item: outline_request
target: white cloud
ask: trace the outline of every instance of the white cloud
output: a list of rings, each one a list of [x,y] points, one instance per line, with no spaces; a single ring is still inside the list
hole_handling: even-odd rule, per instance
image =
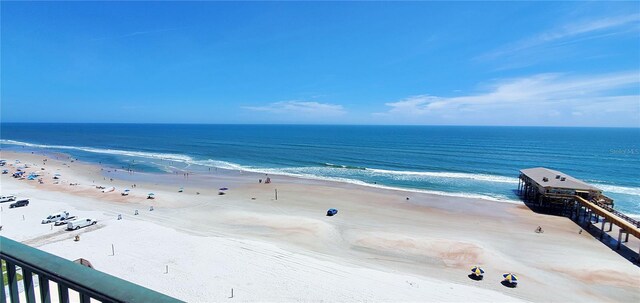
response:
[[[477,57],[479,59],[490,60],[512,56],[520,57],[527,56],[531,50],[537,55],[535,59],[541,60],[540,55],[544,47],[556,47],[586,40],[601,38],[623,33],[637,33],[639,29],[640,19],[640,14],[628,14],[609,17],[565,24],[555,28],[515,42],[502,46],[495,50]],[[557,55],[557,51],[552,52]],[[524,62],[521,64],[528,64]]]
[[[415,123],[444,123],[455,120],[457,124],[471,123],[482,124],[510,124],[514,120],[535,124],[548,122],[558,124],[559,119],[590,119],[607,112],[612,123],[633,123],[633,118],[640,119],[640,96],[637,91],[640,86],[640,73],[635,71],[619,73],[580,77],[561,74],[541,74],[528,77],[499,81],[487,87],[484,91],[469,95],[453,97],[443,97],[428,95],[412,96],[396,102],[386,103],[390,108],[387,112],[373,114],[378,118],[396,121],[407,121]],[[619,115],[625,119],[616,121],[615,115]],[[575,120],[573,124],[582,122]]]
[[[342,115],[346,113],[342,105],[315,102],[313,101],[281,101],[262,106],[246,106],[242,108],[254,111],[260,111],[281,114],[303,114],[307,115],[330,116]]]

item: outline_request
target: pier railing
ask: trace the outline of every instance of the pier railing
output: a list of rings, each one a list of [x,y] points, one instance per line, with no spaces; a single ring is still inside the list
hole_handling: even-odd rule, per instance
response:
[[[612,213],[618,217],[630,223],[634,226],[638,228],[640,228],[640,221],[637,220],[628,216],[623,213],[616,210],[612,207],[606,204],[598,202],[592,202],[595,204],[608,211]]]
[[[56,302],[67,303],[71,301],[85,303],[98,301],[103,302],[156,302],[160,303],[169,302],[183,302],[141,286],[84,266],[0,236],[0,263],[2,263],[2,286],[0,292],[0,302],[19,303],[21,297],[27,302],[36,302],[36,295],[42,303]],[[52,291],[51,286],[56,287],[57,297],[52,297]],[[75,299],[69,297],[75,295],[79,297]]]
[[[581,205],[587,208],[592,212],[598,215],[603,217],[607,222],[611,222],[616,225],[620,227],[625,232],[631,234],[640,239],[640,228],[637,224],[637,221],[622,214],[624,217],[621,216],[613,212],[609,209],[606,209],[596,203],[589,201],[578,196],[575,196],[575,201]]]

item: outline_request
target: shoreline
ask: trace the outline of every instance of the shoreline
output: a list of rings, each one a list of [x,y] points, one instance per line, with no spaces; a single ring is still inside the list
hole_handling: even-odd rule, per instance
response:
[[[270,168],[258,169],[260,168],[250,168],[228,163],[224,161],[208,160],[204,160],[196,161],[187,156],[172,154],[161,154],[169,158],[154,158],[152,153],[142,152],[131,152],[119,151],[130,157],[140,157],[155,160],[175,162],[187,166],[184,168],[177,168],[173,171],[162,170],[155,172],[136,172],[136,174],[169,175],[176,171],[183,172],[194,172],[185,168],[193,166],[207,168],[211,168],[232,174],[239,172],[242,174],[254,174],[256,179],[262,178],[266,175],[276,176],[287,179],[287,181],[304,183],[307,182],[325,182],[328,184],[338,184],[358,186],[376,189],[404,192],[408,194],[424,194],[449,197],[471,199],[480,199],[493,202],[521,204],[520,200],[515,199],[493,197],[488,195],[471,193],[457,192],[452,192],[395,186],[366,182],[361,180],[338,177],[320,176],[309,174],[288,173]],[[84,151],[97,149],[92,148],[57,146],[51,146],[8,140],[15,143],[5,143],[26,147],[37,148],[33,152],[40,153],[47,156],[47,148],[54,148],[71,149]],[[97,165],[116,170],[123,169],[110,165],[106,165],[99,163],[80,160],[84,163],[90,165]],[[223,165],[219,166],[202,164],[209,161],[219,163],[227,163],[226,167]],[[29,152],[23,152],[11,149],[4,152],[27,154],[32,154]],[[50,151],[49,154],[60,154],[70,158],[67,153]],[[362,170],[379,171],[379,169],[368,169],[366,168]],[[199,174],[206,174],[206,171],[200,169]],[[513,185],[517,184],[515,176]],[[507,178],[509,177],[495,176],[501,178]]]
[[[451,180],[472,180],[482,182],[497,182],[497,184],[512,184],[514,189],[517,184],[517,168],[512,175],[491,174],[441,171],[401,171],[362,167],[352,167],[327,163],[321,163],[326,167],[343,168],[347,169],[351,168],[369,172],[374,175],[358,178],[309,173],[296,170],[305,167],[271,168],[258,168],[220,160],[206,159],[197,160],[188,155],[176,153],[159,153],[144,151],[131,151],[115,149],[106,149],[78,146],[50,145],[2,139],[0,143],[10,147],[10,151],[21,152],[13,148],[20,146],[24,148],[30,148],[37,152],[52,148],[64,150],[73,150],[97,154],[126,156],[140,159],[159,173],[170,173],[174,171],[188,171],[188,167],[197,167],[202,172],[209,168],[231,171],[242,171],[246,173],[266,174],[310,180],[345,183],[388,190],[405,191],[411,193],[422,193],[461,198],[479,199],[507,203],[522,203],[516,193],[510,188],[500,192],[480,193],[482,191],[466,190],[450,191],[418,188],[407,184],[384,184],[365,180],[379,173],[387,176],[401,175],[405,178],[416,176],[430,176],[436,178],[454,178]],[[630,205],[632,197],[640,195],[640,188],[611,184],[606,181],[591,180],[590,183],[612,196],[624,196],[621,201],[625,202],[623,209],[629,216],[640,218],[640,211],[637,207]],[[170,162],[173,166],[165,166],[164,161]],[[103,165],[95,161],[90,163]]]
[[[640,270],[588,235],[578,235],[579,227],[566,218],[536,214],[523,205],[425,194],[413,194],[407,202],[405,192],[289,177],[272,177],[272,184],[259,184],[255,174],[231,172],[192,175],[188,180],[180,175],[129,174],[77,161],[50,159],[44,164],[42,155],[1,152],[3,158],[19,158],[34,165],[31,170],[44,170],[43,185],[36,181],[18,180],[2,175],[2,191],[10,190],[19,195],[31,197],[32,205],[2,213],[3,235],[67,258],[74,258],[80,252],[99,269],[187,301],[203,302],[202,291],[222,301],[222,284],[255,294],[240,300],[255,301],[327,300],[422,301],[466,301],[473,300],[500,301],[601,300],[631,301],[640,299],[639,288],[627,281],[640,281]],[[70,241],[75,232],[52,233],[46,225],[36,224],[42,216],[62,208],[97,218],[100,223],[94,228],[81,229],[83,250],[74,250]],[[157,273],[166,264],[179,268],[181,290],[172,289],[171,279],[159,278]],[[517,289],[507,289],[495,281],[502,272],[516,272],[523,282]],[[467,278],[468,267],[481,264],[487,271],[487,281],[479,283]],[[136,266],[120,266],[104,252],[111,241],[125,254],[117,261]],[[204,280],[191,278],[201,265],[218,274],[202,273]],[[335,291],[331,294],[308,289],[313,283]],[[116,186],[115,192],[101,193],[95,185]],[[327,217],[323,214],[330,206],[340,209],[337,216]],[[52,184],[51,175],[61,173],[61,184]],[[542,235],[532,232],[540,224],[547,231]],[[218,195],[218,187],[230,187],[226,195]],[[155,192],[156,200],[146,200],[147,192]],[[125,187],[133,192],[126,197],[119,195]],[[247,276],[252,276],[252,285],[241,284]],[[286,289],[272,294],[274,286]],[[594,287],[595,283],[605,283],[607,287]],[[20,220],[20,213],[27,215],[27,221]],[[124,220],[115,220],[117,214],[123,214]],[[593,281],[591,275],[607,279]],[[135,209],[141,210],[139,216],[132,215]],[[138,182],[136,188],[130,188],[131,182]],[[278,188],[278,201],[273,195]],[[154,212],[147,210],[153,204]]]

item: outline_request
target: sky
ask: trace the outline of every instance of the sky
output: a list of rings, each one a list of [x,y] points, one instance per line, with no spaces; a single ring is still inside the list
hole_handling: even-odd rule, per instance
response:
[[[0,3],[0,117],[3,122],[182,123],[476,125],[640,127],[640,4],[636,2],[203,2],[4,2]]]

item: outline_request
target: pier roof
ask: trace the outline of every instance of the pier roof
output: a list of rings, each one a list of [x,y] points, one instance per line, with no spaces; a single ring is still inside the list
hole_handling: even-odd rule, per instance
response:
[[[602,191],[595,187],[573,177],[558,171],[542,167],[523,169],[520,172],[540,185],[540,186],[545,187],[561,188],[591,191]],[[543,181],[545,177],[548,181]],[[556,178],[559,174],[560,178]],[[561,181],[563,177],[565,181]]]

